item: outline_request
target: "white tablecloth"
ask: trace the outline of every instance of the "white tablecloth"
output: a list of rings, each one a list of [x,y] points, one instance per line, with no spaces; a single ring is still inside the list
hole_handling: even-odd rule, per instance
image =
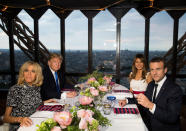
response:
[[[140,114],[114,114],[114,112],[113,112],[109,115],[105,115],[111,122],[112,126],[106,127],[100,127],[100,130],[103,131],[141,131],[148,131],[142,119]],[[36,125],[49,118],[52,118],[54,112],[48,111],[38,111],[31,115],[30,117],[33,122],[33,125],[29,127],[21,127],[17,130],[20,131],[36,131],[37,129]],[[116,96],[117,99],[123,99],[126,97],[133,97],[131,93],[112,93],[114,92],[107,94],[108,97],[108,95],[112,96]],[[69,103],[72,105],[78,100],[78,97],[74,97],[76,98],[68,98],[65,100],[59,100],[60,104]],[[114,89],[121,90],[126,90],[127,88],[123,86],[116,84],[114,88]],[[134,104],[129,104],[131,105],[126,105],[125,108],[136,108],[138,107]],[[115,107],[119,107],[118,103],[116,101]],[[54,104],[53,102],[52,104]]]

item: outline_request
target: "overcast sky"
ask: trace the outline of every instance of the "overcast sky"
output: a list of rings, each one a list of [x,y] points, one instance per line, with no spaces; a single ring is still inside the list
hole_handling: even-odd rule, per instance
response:
[[[135,9],[131,9],[122,19],[121,24],[121,48],[122,50],[126,49],[131,50],[144,50],[144,33],[145,20]],[[105,10],[100,12],[93,20],[93,50],[101,49],[102,50],[116,50],[116,20],[109,11]],[[65,22],[66,23],[66,27],[65,31],[66,35],[66,46],[65,44],[67,50],[88,50],[88,22],[86,17],[79,11],[73,11],[67,18]],[[172,39],[173,33],[173,19],[164,11],[160,11],[162,12],[157,13],[151,18],[150,31],[150,47],[149,45],[150,50],[168,50],[172,45],[173,37]],[[42,43],[49,49],[55,49],[60,50],[60,21],[58,17],[49,9],[39,20],[39,38]],[[23,10],[18,15],[25,24],[33,31],[33,21],[31,17]],[[9,48],[7,35],[0,29],[0,49],[7,49]],[[178,37],[180,38],[186,31],[186,12],[181,18],[179,22],[179,33]],[[19,48],[15,46],[16,50]]]

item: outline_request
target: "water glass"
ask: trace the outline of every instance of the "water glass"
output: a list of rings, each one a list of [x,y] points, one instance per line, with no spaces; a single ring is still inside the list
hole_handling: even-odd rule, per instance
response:
[[[112,108],[110,104],[108,103],[106,104],[104,104],[104,106],[103,111],[105,115],[110,115],[112,110]]]

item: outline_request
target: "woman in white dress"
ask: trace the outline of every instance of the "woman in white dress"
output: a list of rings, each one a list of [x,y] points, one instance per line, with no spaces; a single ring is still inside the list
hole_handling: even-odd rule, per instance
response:
[[[136,54],[136,55],[133,61],[132,67],[132,71],[129,75],[130,87],[130,91],[133,92],[142,92],[146,91],[147,86],[150,81],[152,81],[152,79],[150,73],[151,72],[147,72],[147,68],[145,59],[143,54]]]

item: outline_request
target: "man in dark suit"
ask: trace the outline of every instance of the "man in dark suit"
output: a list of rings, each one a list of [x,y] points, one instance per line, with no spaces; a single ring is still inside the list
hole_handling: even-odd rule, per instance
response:
[[[53,98],[60,99],[61,97],[61,89],[64,88],[65,84],[65,81],[64,76],[60,70],[62,61],[63,60],[62,56],[56,53],[51,53],[48,60],[48,65],[43,71],[43,76],[44,78],[43,83],[41,87],[41,94],[42,100],[47,100]],[[75,92],[71,92],[66,95],[69,97],[73,97],[77,94]]]
[[[145,123],[150,131],[180,131],[180,121],[179,119],[182,101],[182,93],[181,88],[172,81],[166,77],[167,68],[163,59],[159,57],[155,57],[157,58],[153,58],[150,62],[150,72],[153,79],[153,81],[149,83],[149,84],[145,93],[146,94],[140,94],[136,96],[136,97],[138,104],[142,105],[144,110],[143,115],[145,116],[142,116]],[[126,103],[126,101],[121,101],[119,102],[120,106],[124,106]],[[128,99],[128,103],[132,103],[130,100],[132,99]]]

